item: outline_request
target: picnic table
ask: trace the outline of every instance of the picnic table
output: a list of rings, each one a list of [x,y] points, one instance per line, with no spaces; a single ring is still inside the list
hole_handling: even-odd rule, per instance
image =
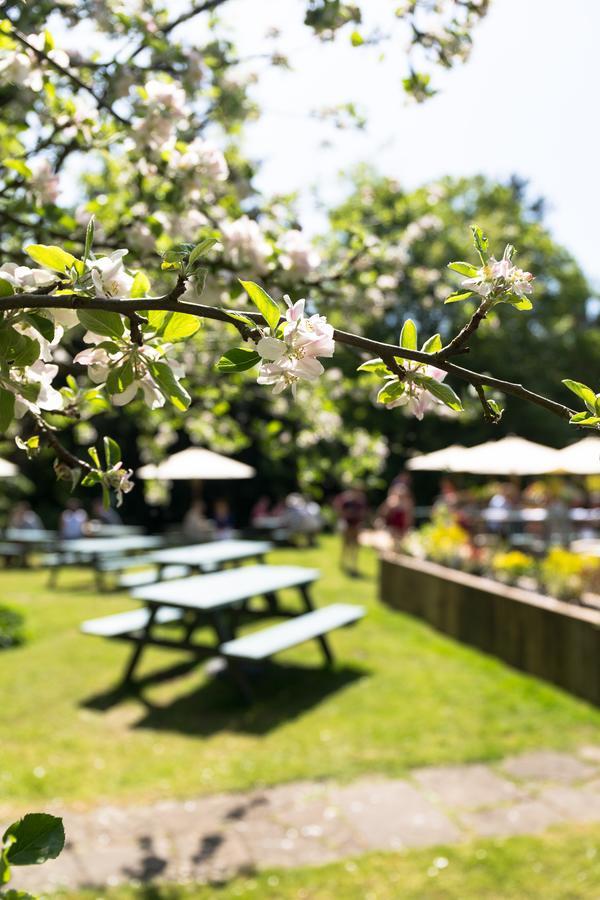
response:
[[[125,535],[120,537],[88,537],[59,540],[54,546],[54,555],[46,559],[46,565],[52,568],[52,578],[51,583],[55,585],[58,572],[64,565],[91,565],[96,571],[96,579],[100,590],[103,586],[101,566],[103,560],[119,556],[127,558],[131,554],[135,554],[162,546],[165,540],[159,536],[137,535]]]
[[[132,686],[135,672],[146,647],[155,646],[190,652],[199,660],[217,656],[223,658],[246,699],[253,699],[243,660],[265,660],[283,650],[312,639],[318,641],[328,665],[333,661],[333,655],[325,635],[332,630],[353,623],[364,615],[364,608],[341,603],[315,610],[310,593],[310,586],[320,575],[318,570],[295,566],[275,566],[258,564],[204,575],[163,582],[136,589],[132,594],[145,605],[140,609],[88,621],[82,624],[82,633],[132,642],[134,646],[121,682],[122,686]],[[289,620],[240,637],[237,633],[242,622],[261,617],[281,616]],[[282,606],[278,592],[290,588],[298,590],[301,601],[300,611]],[[208,627],[211,640],[200,643],[193,638],[196,630]],[[178,626],[178,634],[165,633],[165,626]],[[258,610],[251,602],[260,598]]]
[[[217,569],[228,564],[235,564],[247,559],[264,561],[264,555],[273,548],[270,542],[230,539],[183,546],[171,547],[128,558],[119,557],[109,557],[98,564],[103,571],[114,571],[143,566],[148,568],[122,576],[117,583],[119,588],[133,588],[155,583],[166,578],[184,577],[192,573],[199,573]]]

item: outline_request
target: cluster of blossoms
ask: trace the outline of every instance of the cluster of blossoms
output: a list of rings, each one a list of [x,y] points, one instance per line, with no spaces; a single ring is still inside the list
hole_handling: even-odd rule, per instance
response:
[[[405,361],[406,376],[403,383],[405,389],[398,397],[385,403],[386,409],[393,409],[399,407],[405,407],[407,412],[421,421],[426,413],[434,410],[439,413],[443,412],[446,408],[442,402],[436,398],[425,388],[414,380],[415,375],[433,379],[440,384],[446,377],[446,372],[433,366],[410,361]]]
[[[110,401],[116,406],[124,406],[134,400],[140,390],[150,410],[164,407],[165,399],[149,369],[149,364],[161,362],[167,365],[176,379],[184,375],[183,367],[178,362],[168,358],[169,345],[161,344],[160,349],[150,343],[139,346],[131,343],[130,335],[124,332],[123,339],[107,341],[100,335],[88,331],[84,336],[84,342],[93,346],[78,353],[73,361],[87,367],[90,380],[95,384],[106,384]],[[128,371],[128,379],[119,384],[120,390],[112,391],[107,383],[111,372],[117,370]]]
[[[302,277],[308,275],[320,265],[321,259],[319,254],[310,244],[303,232],[293,229],[284,234],[279,240],[277,246],[280,251],[279,263],[284,270],[289,270]]]
[[[38,57],[34,50],[26,46],[16,45],[10,48],[4,48],[0,50],[0,81],[28,88],[36,93],[41,92],[44,86],[43,75],[43,70]],[[47,47],[47,37],[42,34],[29,34],[26,38],[27,42],[36,50],[44,53],[54,63],[64,69],[69,68],[70,62],[68,54],[62,50]]]
[[[257,345],[257,351],[263,361],[260,366],[258,384],[273,385],[273,393],[278,394],[290,386],[295,397],[297,384],[300,379],[315,381],[325,370],[318,357],[331,358],[335,351],[334,328],[326,322],[325,317],[315,314],[307,318],[304,315],[305,300],[301,299],[293,304],[287,294],[284,298],[287,306],[286,323],[283,327],[282,338],[271,336],[262,336]]]
[[[55,203],[58,197],[59,191],[59,177],[54,171],[49,161],[44,157],[39,157],[28,162],[28,167],[31,173],[28,184],[33,195],[40,204]]]
[[[257,222],[245,215],[231,222],[224,222],[221,226],[222,241],[226,255],[236,267],[246,263],[259,271],[265,269],[267,260],[271,253],[271,247],[264,237]]]
[[[161,150],[173,140],[178,129],[185,126],[188,120],[189,110],[186,104],[186,95],[184,89],[174,82],[156,79],[150,79],[139,92],[143,106],[143,114],[134,121],[132,128],[133,140],[138,149],[143,152],[148,149]]]
[[[508,244],[500,261],[492,257],[478,270],[475,275],[464,280],[461,285],[462,289],[474,292],[484,298],[508,292],[522,300],[533,292],[534,275],[513,265],[511,259],[515,248]]]
[[[212,141],[196,138],[182,148],[176,147],[171,154],[169,160],[170,167],[176,171],[190,172],[197,179],[221,182],[228,178],[229,169],[223,153]]]

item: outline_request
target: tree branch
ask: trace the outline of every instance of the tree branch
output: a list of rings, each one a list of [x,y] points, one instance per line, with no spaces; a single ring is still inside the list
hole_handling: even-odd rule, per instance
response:
[[[245,340],[253,338],[252,331],[227,310],[194,302],[179,300],[181,279],[172,291],[164,297],[132,299],[101,299],[72,294],[51,295],[27,293],[0,297],[0,310],[37,308],[82,309],[100,309],[128,316],[133,313],[154,310],[181,312],[233,325]],[[541,407],[567,421],[575,414],[573,409],[529,390],[522,385],[478,373],[449,362],[445,357],[443,350],[435,354],[430,354],[417,350],[411,350],[335,329],[333,338],[340,343],[366,351],[371,355],[396,362],[405,359],[436,366],[457,378],[477,388],[487,386],[491,387]],[[259,325],[265,322],[259,313],[243,311],[242,315]]]
[[[468,351],[466,344],[478,328],[482,321],[486,318],[487,314],[493,303],[493,299],[489,298],[485,298],[471,317],[469,321],[453,339],[440,351],[440,355],[444,358]]]
[[[43,62],[60,74],[68,79],[76,86],[80,89],[85,91],[94,99],[98,106],[108,112],[118,121],[124,125],[130,126],[131,122],[117,113],[109,103],[95,93],[94,89],[81,80],[75,73],[57,63],[46,53],[42,50],[39,50],[28,41],[26,37],[13,28],[12,35],[21,45],[27,48],[36,55],[39,61]]]

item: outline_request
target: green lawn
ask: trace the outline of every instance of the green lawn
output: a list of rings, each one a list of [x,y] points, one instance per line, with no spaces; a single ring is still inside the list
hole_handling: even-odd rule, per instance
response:
[[[58,895],[73,900],[231,900],[242,897],[264,900],[425,900],[596,900],[600,894],[600,826],[556,830],[542,837],[520,837],[497,841],[480,841],[455,847],[442,847],[399,854],[373,854],[324,867],[273,871],[237,878],[223,886],[180,886],[107,889]]]
[[[370,577],[352,580],[338,572],[336,539],[328,538],[314,551],[279,550],[271,555],[272,562],[291,562],[320,567],[325,575],[315,591],[319,604],[339,600],[367,604],[368,617],[356,627],[332,636],[339,664],[334,672],[323,672],[316,648],[306,645],[286,655],[286,666],[261,687],[260,702],[246,709],[227,680],[208,681],[198,668],[175,680],[154,684],[140,698],[112,702],[104,696],[121,672],[128,646],[79,635],[78,626],[83,619],[131,607],[127,595],[95,595],[87,571],[64,572],[59,590],[46,590],[46,573],[0,572],[0,601],[25,612],[30,639],[24,647],[0,653],[0,680],[3,694],[0,779],[0,813],[39,808],[50,798],[83,805],[110,799],[126,802],[249,788],[285,780],[327,777],[347,779],[369,771],[398,775],[411,766],[493,758],[531,747],[567,747],[600,740],[600,712],[564,693],[438,635],[422,624],[381,607],[376,600],[375,559],[364,554]],[[150,650],[144,665],[147,672],[180,659],[167,651]]]

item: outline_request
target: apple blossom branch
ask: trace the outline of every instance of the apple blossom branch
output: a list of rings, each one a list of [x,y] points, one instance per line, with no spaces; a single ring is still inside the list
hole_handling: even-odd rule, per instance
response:
[[[0,297],[0,310],[43,308],[68,309],[74,310],[91,308],[120,314],[129,317],[133,314],[154,310],[184,313],[229,324],[236,328],[244,340],[256,340],[256,334],[236,316],[241,315],[259,325],[265,324],[260,313],[243,311],[239,313],[198,303],[179,300],[183,288],[179,280],[174,289],[163,297],[134,299],[98,298],[91,301],[89,297],[76,294],[64,294],[52,295],[37,293],[17,294]],[[523,385],[476,372],[450,362],[447,358],[447,347],[436,353],[429,353],[382,342],[334,328],[333,336],[335,341],[381,357],[393,373],[403,378],[402,360],[406,359],[427,365],[433,365],[474,387],[477,392],[485,387],[490,387],[538,406],[567,421],[574,415],[574,411],[565,405],[527,389]]]

